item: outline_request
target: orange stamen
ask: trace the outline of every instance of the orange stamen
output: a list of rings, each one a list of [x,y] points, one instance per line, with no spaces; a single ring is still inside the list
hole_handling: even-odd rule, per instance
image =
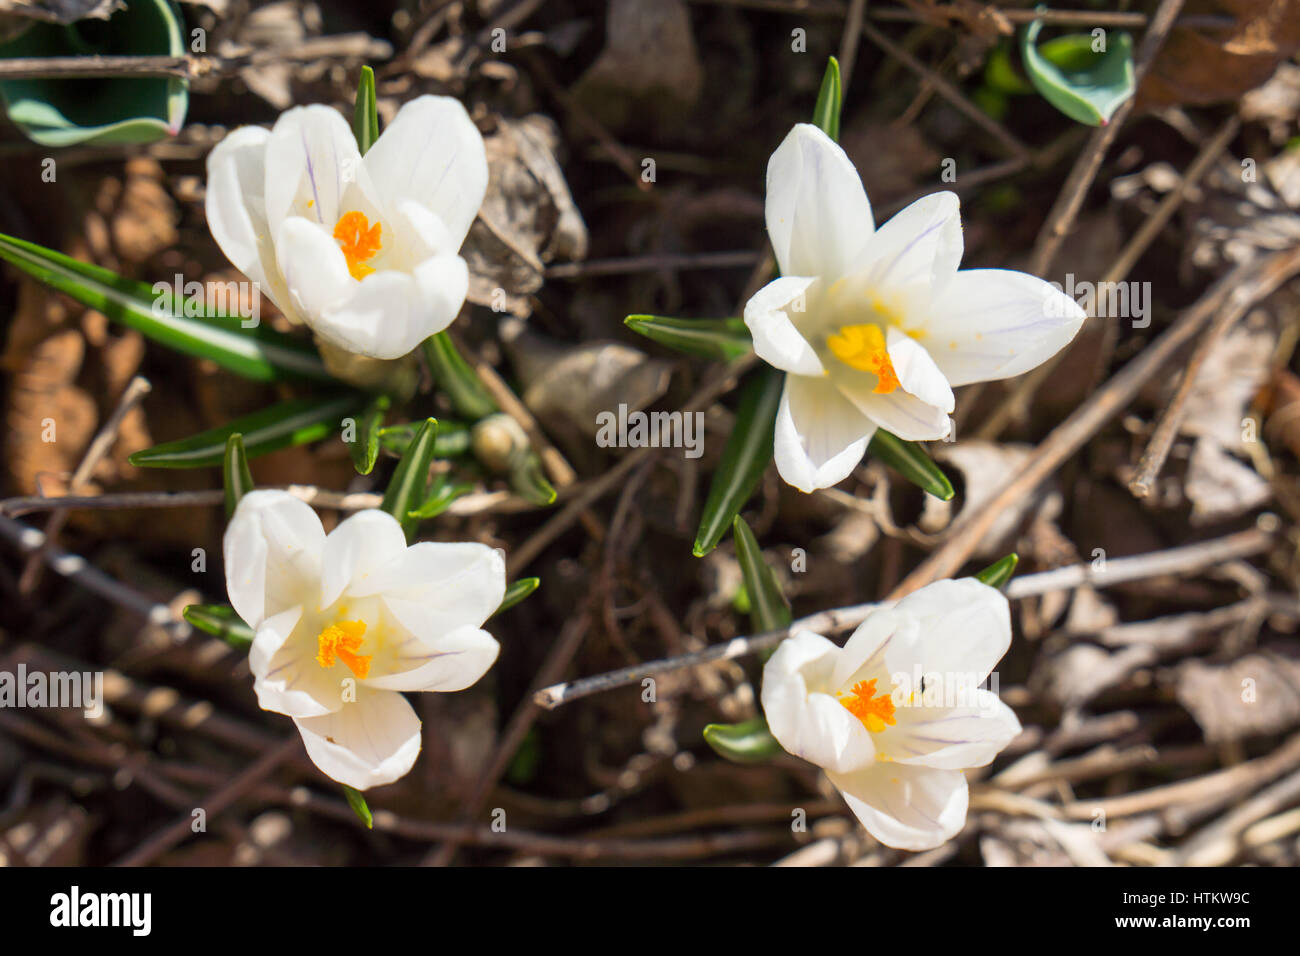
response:
[[[359,280],[376,271],[366,262],[378,253],[382,247],[381,235],[382,231],[381,223],[377,222],[371,227],[366,216],[358,211],[348,211],[340,217],[333,231],[333,237],[340,242],[351,275]]]
[[[844,326],[828,337],[827,344],[833,354],[844,363],[857,370],[871,372],[877,376],[878,382],[873,391],[880,394],[888,394],[901,387],[887,350],[884,333],[878,325],[868,323]]]
[[[372,655],[356,655],[362,643],[367,624],[362,620],[356,621],[340,621],[325,628],[318,636],[318,650],[317,661],[324,668],[332,668],[338,660],[342,660],[357,678],[365,679],[369,672]]]
[[[889,694],[876,695],[876,686],[877,680],[861,681],[854,686],[849,694],[840,698],[840,702],[872,733],[879,733],[885,730],[886,726],[896,724],[895,705]]]

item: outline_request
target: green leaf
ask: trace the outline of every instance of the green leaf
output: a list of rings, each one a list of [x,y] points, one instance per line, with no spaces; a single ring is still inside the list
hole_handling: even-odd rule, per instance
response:
[[[434,517],[443,512],[454,500],[472,490],[473,486],[467,483],[449,484],[445,475],[439,474],[435,479],[423,503],[419,508],[408,512],[407,516],[418,521]],[[435,459],[436,457],[436,441],[435,443]]]
[[[378,457],[382,422],[392,401],[386,396],[381,395],[376,397],[361,414],[356,422],[356,429],[353,441],[348,444],[355,469],[359,475],[369,475],[373,469]]]
[[[535,591],[540,585],[540,577],[529,577],[517,580],[508,586],[502,601],[494,614],[499,614],[521,602]]]
[[[1032,84],[1045,99],[1064,114],[1080,123],[1095,126],[1105,125],[1123,103],[1132,97],[1135,87],[1132,39],[1126,32],[1110,31],[1107,35],[1105,53],[1094,52],[1092,35],[1074,34],[1055,39],[1039,48],[1036,42],[1044,21],[1036,20],[1028,26],[1022,37],[1021,52],[1026,71]]]
[[[343,418],[355,415],[365,402],[365,397],[356,393],[337,394],[288,400],[240,418],[224,426],[176,441],[157,445],[130,455],[128,461],[139,467],[180,468],[212,467],[223,463],[227,441],[232,434],[240,433],[247,457],[252,458],[285,447],[306,444],[323,438],[339,430]]]
[[[428,418],[398,463],[381,504],[380,508],[398,519],[409,540],[420,520],[410,515],[424,503],[427,491],[429,470],[434,457],[434,448],[438,424],[435,418]]]
[[[471,440],[471,430],[463,423],[449,420],[439,420],[439,424],[434,457],[439,460],[466,454],[470,450]],[[379,441],[385,450],[400,457],[406,450],[422,426],[423,422],[412,422],[383,427],[378,430]]]
[[[1000,589],[1011,579],[1018,564],[1018,554],[1012,552],[973,576],[988,586]]]
[[[868,445],[868,453],[898,471],[901,475],[926,492],[945,501],[952,499],[955,493],[949,480],[919,444],[901,439],[882,429],[877,429]]]
[[[772,458],[775,421],[784,384],[784,373],[764,365],[750,374],[743,385],[735,422],[712,480],[693,548],[694,556],[701,557],[714,549],[741,508],[752,494]]]
[[[984,72],[984,83],[990,89],[1002,94],[1019,95],[1034,93],[1034,88],[1015,66],[1011,54],[1012,44],[1008,42],[1001,42],[989,53]]]
[[[730,360],[752,352],[752,340],[748,329],[741,318],[704,319],[686,319],[647,315],[629,315],[624,322],[630,329],[659,343],[687,354],[713,359]]]
[[[762,716],[734,724],[708,724],[703,731],[704,739],[717,754],[733,762],[749,764],[766,762],[784,750],[770,732],[766,719]]]
[[[349,785],[342,785],[346,799],[350,807],[367,829],[373,829],[373,816],[362,793]]]
[[[182,612],[185,620],[198,630],[221,639],[237,649],[246,650],[253,642],[256,633],[238,615],[233,608],[226,605],[210,605],[196,604],[187,606]]]
[[[518,494],[535,505],[546,506],[553,504],[557,496],[556,490],[545,477],[539,456],[530,449],[525,454],[517,456],[508,476],[511,488]]]
[[[146,143],[174,136],[181,130],[188,104],[188,81],[181,77],[114,76],[90,78],[39,78],[0,81],[0,93],[10,120],[29,138],[43,146],[58,147],[80,144]],[[92,55],[149,55],[182,56],[187,53],[184,21],[177,6],[165,0],[132,0],[118,8],[107,20],[83,19],[67,25],[28,21],[30,26],[0,47],[0,59]]]
[[[791,609],[774,571],[763,558],[761,550],[751,529],[741,516],[737,514],[733,523],[733,533],[736,545],[736,552],[750,604],[750,618],[755,629],[761,633],[788,627],[792,619]]]
[[[241,376],[260,381],[299,379],[334,382],[311,345],[265,327],[241,328],[241,318],[216,312],[197,318],[184,314],[193,310],[195,302],[173,303],[163,282],[151,286],[129,280],[109,270],[83,262],[37,244],[0,234],[0,258],[54,289],[165,346],[191,356],[208,359]]]
[[[829,57],[813,115],[813,123],[817,126],[833,140],[838,141],[842,104],[842,85],[839,65],[836,57]]]
[[[499,410],[497,406],[471,367],[459,353],[447,332],[441,332],[424,340],[422,348],[434,379],[448,397],[457,413],[472,421],[476,421]]]
[[[241,498],[255,487],[253,482],[241,434],[237,432],[229,435],[225,447],[223,463],[223,481],[225,496],[225,512],[228,520],[232,517]]]
[[[360,152],[363,156],[378,138],[379,134],[374,72],[369,65],[362,67],[355,102],[352,129]]]

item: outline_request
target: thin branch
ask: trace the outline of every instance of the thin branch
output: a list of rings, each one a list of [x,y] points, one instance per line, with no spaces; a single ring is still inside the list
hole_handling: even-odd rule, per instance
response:
[[[1151,378],[1195,336],[1227,298],[1237,287],[1251,287],[1256,298],[1266,295],[1300,269],[1300,246],[1240,265],[1219,280],[1168,329],[1093,394],[1043,441],[1001,488],[975,513],[963,514],[952,527],[944,544],[933,553],[898,586],[892,596],[897,598],[932,581],[957,573],[1006,508],[1030,493],[1106,423],[1125,408]]]
[[[1258,554],[1269,548],[1275,537],[1267,530],[1253,529],[1218,539],[1168,550],[1110,560],[1099,570],[1090,562],[1012,579],[1005,592],[1011,601],[1089,584],[1101,588],[1171,573],[1192,573],[1231,560]],[[740,658],[775,646],[795,631],[807,630],[823,634],[839,632],[860,624],[873,611],[894,601],[861,604],[823,611],[794,622],[787,628],[734,639],[696,652],[646,663],[571,682],[557,684],[538,691],[533,699],[541,708],[550,709],[579,698],[636,683],[663,673],[713,662]]]
[[[94,437],[73,474],[68,486],[68,492],[76,492],[87,482],[102,459],[116,441],[123,420],[149,393],[152,387],[148,380],[140,376],[134,376],[127,385],[113,413]],[[39,582],[39,572],[42,565],[41,555],[38,551],[30,556],[18,583],[19,594],[29,595]],[[46,549],[56,540],[62,529],[67,517],[67,511],[59,511],[50,516],[45,529]]]
[[[1155,480],[1166,460],[1183,419],[1187,402],[1196,384],[1201,368],[1231,327],[1242,317],[1255,301],[1250,289],[1244,287],[1233,290],[1226,303],[1202,337],[1183,371],[1179,384],[1164,411],[1139,461],[1136,473],[1128,483],[1128,488],[1135,497],[1140,499],[1148,497],[1154,489]]]

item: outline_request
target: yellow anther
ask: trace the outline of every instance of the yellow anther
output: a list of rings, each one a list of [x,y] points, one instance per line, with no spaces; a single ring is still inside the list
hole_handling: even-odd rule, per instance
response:
[[[853,714],[871,733],[880,733],[888,726],[896,723],[894,702],[889,694],[876,695],[876,686],[877,680],[862,681],[855,685],[849,693],[839,698],[841,704]]]
[[[827,344],[833,354],[844,363],[857,370],[871,372],[877,376],[878,381],[873,391],[880,394],[888,394],[899,388],[900,384],[888,353],[884,334],[878,325],[868,323],[844,326],[828,337]]]
[[[323,629],[318,636],[318,649],[317,662],[324,668],[332,668],[338,660],[342,661],[358,679],[365,679],[369,672],[372,655],[359,655],[355,652],[361,647],[367,624],[362,620],[355,621],[340,621]]]
[[[334,227],[333,237],[339,241],[351,275],[359,280],[376,271],[366,262],[377,254],[382,247],[381,237],[382,233],[381,223],[376,222],[373,227],[369,225],[367,217],[359,211],[350,211],[343,214]]]

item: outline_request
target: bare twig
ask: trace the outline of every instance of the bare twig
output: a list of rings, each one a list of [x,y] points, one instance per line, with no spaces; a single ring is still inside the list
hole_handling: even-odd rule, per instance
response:
[[[1107,561],[1104,570],[1096,570],[1090,562],[1012,579],[1006,590],[1011,600],[1076,588],[1086,583],[1099,588],[1170,573],[1189,573],[1245,556],[1259,554],[1270,546],[1274,536],[1265,530],[1253,529],[1199,544]],[[792,633],[803,629],[824,634],[836,633],[858,625],[874,610],[892,603],[886,600],[828,610],[797,620],[787,628],[735,639],[692,653],[646,663],[571,682],[545,687],[533,696],[538,705],[549,710],[579,698],[636,683],[662,673],[716,661],[736,659],[777,645]]]
[[[75,493],[87,482],[100,462],[115,442],[123,420],[151,390],[151,384],[144,377],[136,376],[129,382],[112,414],[92,440],[82,459],[73,474],[67,489],[70,493]],[[31,592],[39,581],[39,570],[42,565],[42,555],[38,552],[30,556],[19,581],[19,593],[25,595]],[[45,529],[45,548],[49,547],[57,538],[67,518],[67,511],[58,511],[48,519]]]
[[[203,810],[207,817],[214,818],[246,794],[284,762],[302,748],[301,737],[295,732],[266,752],[253,764],[229,782],[199,800],[197,808]],[[118,860],[115,865],[126,867],[146,865],[193,833],[193,815],[186,813],[152,836],[130,853]]]
[[[973,103],[956,87],[886,36],[869,23],[863,23],[862,30],[866,36],[888,53],[929,82],[935,90],[974,123],[986,131],[1013,156],[1023,158],[1030,154],[1028,147]]]
[[[1030,259],[1029,272],[1042,276],[1048,272],[1063,241],[1071,228],[1104,158],[1117,136],[1119,130],[1132,111],[1134,101],[1130,97],[1115,113],[1108,124],[1097,129],[1077,161],[1040,232]],[[1141,81],[1181,10],[1184,0],[1162,0],[1137,51],[1134,70],[1137,83]]]
[[[1244,287],[1253,289],[1256,298],[1272,290],[1300,269],[1300,248],[1281,251],[1261,260],[1241,264],[1214,284],[1194,305],[1184,312],[1174,324],[1119,371],[1049,435],[977,513],[963,514],[948,533],[947,540],[901,583],[891,596],[899,597],[934,580],[956,574],[1006,508],[1029,493],[1135,397],[1140,389],[1197,333],[1234,290]]]

